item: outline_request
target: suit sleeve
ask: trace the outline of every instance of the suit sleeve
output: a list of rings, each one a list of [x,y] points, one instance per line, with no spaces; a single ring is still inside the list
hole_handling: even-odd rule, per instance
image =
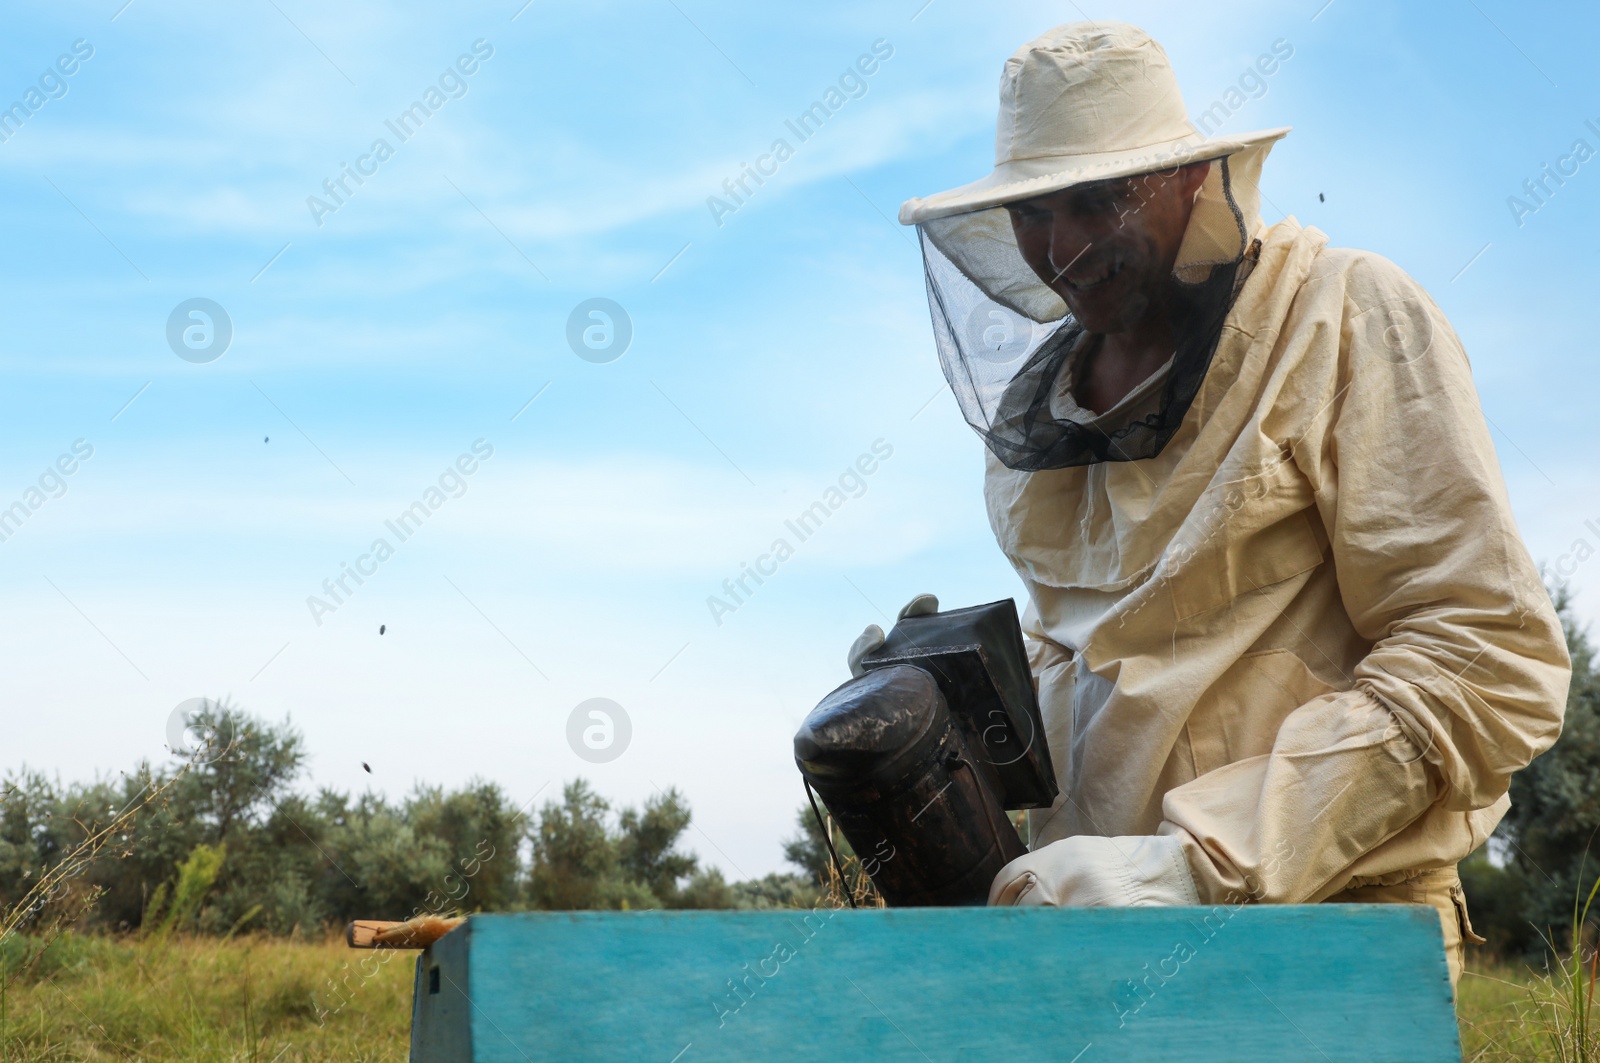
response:
[[[1351,689],[1315,698],[1288,715],[1270,752],[1208,773],[1166,794],[1161,833],[1181,832],[1202,897],[1215,902],[1232,893],[1274,903],[1318,900],[1340,889],[1364,855],[1407,830],[1409,849],[1427,855],[1432,831],[1440,865],[1460,855],[1445,826],[1503,801],[1511,776],[1554,742],[1559,733],[1571,668],[1557,615],[1517,531],[1465,353],[1441,312],[1411,278],[1380,257],[1360,256],[1304,298],[1305,341],[1337,349],[1337,362],[1321,359],[1322,384],[1306,388],[1293,459],[1311,481],[1345,610],[1371,650],[1353,671]]]

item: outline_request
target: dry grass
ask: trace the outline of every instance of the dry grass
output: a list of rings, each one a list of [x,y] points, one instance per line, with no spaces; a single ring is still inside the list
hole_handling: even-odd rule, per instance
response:
[[[1533,980],[1528,969],[1506,964],[1473,965],[1469,964],[1457,988],[1457,1008],[1462,1040],[1464,1061],[1491,1062],[1540,1059],[1533,1051],[1537,1046],[1527,1044],[1517,1027],[1517,1018],[1528,997]]]
[[[29,974],[13,983],[3,1000],[4,1018],[0,1028],[0,1061],[52,1060],[245,1061],[264,1063],[296,1061],[405,1061],[409,1048],[409,1017],[415,952],[353,951],[337,938],[311,943],[268,938],[116,939],[62,935]]]
[[[853,854],[847,854],[842,859],[842,866],[845,878],[841,879],[838,870],[830,863],[826,870],[822,903],[829,907],[883,908],[887,905],[862,865],[862,861]]]
[[[1526,1061],[1552,1061],[1556,1063],[1587,1063],[1600,1060],[1600,1036],[1588,1028],[1586,1010],[1576,1022],[1570,1004],[1575,988],[1586,998],[1593,992],[1592,972],[1574,986],[1571,969],[1538,970],[1526,965],[1496,963],[1468,969],[1458,988],[1458,1010],[1465,1063],[1522,1063]]]

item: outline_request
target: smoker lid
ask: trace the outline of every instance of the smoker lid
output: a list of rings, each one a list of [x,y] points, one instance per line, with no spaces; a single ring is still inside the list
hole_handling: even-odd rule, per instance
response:
[[[1007,809],[1049,807],[1057,796],[1058,789],[1014,601],[1005,598],[994,603],[902,618],[889,633],[883,646],[861,660],[866,670],[911,665],[927,670],[937,680],[955,724],[967,732],[971,744],[998,772]]]
[[[876,774],[904,755],[910,755],[926,741],[937,741],[944,729],[934,726],[942,718],[947,719],[943,695],[930,673],[913,665],[893,665],[872,671],[846,682],[823,699],[806,719],[794,738],[794,754],[802,772],[815,779],[854,777]]]

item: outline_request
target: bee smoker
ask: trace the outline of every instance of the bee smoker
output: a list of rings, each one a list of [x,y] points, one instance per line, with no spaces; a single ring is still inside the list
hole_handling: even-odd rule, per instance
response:
[[[1057,789],[1014,602],[1008,600],[900,620],[879,650],[862,660],[867,671],[830,692],[807,718],[794,739],[795,760],[805,781],[821,797],[890,906],[982,905],[1000,868],[1026,851],[1006,813],[1008,809],[1046,807],[1054,801]]]

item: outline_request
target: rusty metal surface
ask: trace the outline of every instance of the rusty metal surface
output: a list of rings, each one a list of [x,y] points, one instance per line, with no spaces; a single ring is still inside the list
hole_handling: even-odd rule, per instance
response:
[[[820,703],[795,738],[797,765],[828,807],[890,907],[985,904],[989,886],[1001,866],[1026,852],[1005,813],[997,770],[987,759],[976,754],[968,733],[954,722],[939,685],[928,672],[909,664],[887,665],[843,684]]]
[[[908,663],[928,671],[937,681],[957,725],[966,732],[974,753],[993,767],[1001,787],[1001,802],[1009,809],[1049,807],[1059,793],[1016,609],[1010,598],[993,603],[904,618],[894,626],[880,649],[862,658],[867,670]]]

